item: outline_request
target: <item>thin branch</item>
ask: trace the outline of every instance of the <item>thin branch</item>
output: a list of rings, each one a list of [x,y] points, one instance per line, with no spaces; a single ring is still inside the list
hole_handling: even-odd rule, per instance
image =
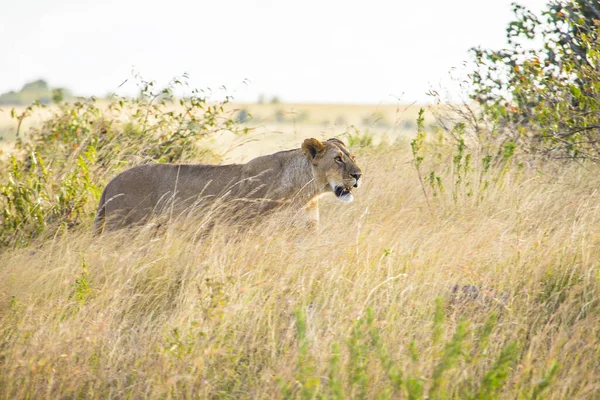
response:
[[[596,6],[595,6],[587,0],[580,0],[586,5],[587,5],[594,15],[599,19],[600,19],[600,10],[597,9]]]

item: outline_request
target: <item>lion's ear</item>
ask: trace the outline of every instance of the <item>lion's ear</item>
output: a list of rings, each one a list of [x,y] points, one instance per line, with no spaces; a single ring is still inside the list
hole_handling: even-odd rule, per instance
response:
[[[323,151],[324,151],[325,147],[320,141],[314,138],[308,138],[310,139],[305,139],[302,145],[302,149],[304,153],[309,161],[314,162],[315,158]]]

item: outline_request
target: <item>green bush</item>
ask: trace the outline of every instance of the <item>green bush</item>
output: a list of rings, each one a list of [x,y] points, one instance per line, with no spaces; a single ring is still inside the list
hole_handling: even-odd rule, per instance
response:
[[[472,98],[482,106],[486,117],[498,127],[494,131],[525,147],[526,150],[558,158],[600,160],[600,148],[597,144],[600,137],[600,64],[600,7],[598,3],[585,0],[552,1],[540,17],[519,4],[513,4],[515,19],[507,28],[507,48],[497,50],[476,48],[472,50],[475,58],[475,70],[469,75],[473,89]],[[542,47],[530,48],[538,43],[543,43]]]
[[[155,91],[153,82],[142,82],[140,99],[116,98],[106,108],[97,104],[95,99],[70,103],[59,103],[52,116],[39,127],[28,131],[25,139],[18,138],[17,149],[21,155],[10,157],[7,163],[0,164],[0,171],[6,171],[0,178],[0,246],[24,245],[44,233],[54,234],[62,227],[72,228],[93,217],[102,186],[109,177],[126,168],[147,162],[176,162],[202,159],[206,154],[197,144],[198,139],[217,131],[225,129],[235,130],[238,126],[224,108],[229,99],[222,102],[212,102],[199,91],[193,91],[190,97],[177,99],[173,94],[174,89],[185,84],[185,80],[174,80],[168,88]],[[20,121],[28,117],[36,107],[43,107],[35,102],[21,115],[12,114]],[[62,100],[57,94],[56,101]]]
[[[0,232],[0,245],[8,245],[27,244],[29,240],[40,235],[50,227],[56,230],[62,227],[72,227],[78,225],[85,216],[85,207],[90,200],[97,200],[99,196],[99,190],[92,180],[89,167],[94,161],[93,151],[79,156],[66,173],[57,174],[55,170],[46,167],[45,161],[36,152],[32,152],[23,160],[19,160],[13,156],[9,157],[8,174],[8,180],[0,185],[0,200],[2,220],[2,228]]]

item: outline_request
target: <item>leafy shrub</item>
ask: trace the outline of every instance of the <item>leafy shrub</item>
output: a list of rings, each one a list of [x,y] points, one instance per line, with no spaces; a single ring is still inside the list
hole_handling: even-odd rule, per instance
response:
[[[173,90],[185,85],[185,79],[175,79],[166,89],[156,90],[154,82],[141,81],[141,94],[140,99],[116,98],[105,108],[97,104],[95,99],[70,103],[59,103],[52,116],[39,127],[28,131],[26,139],[18,139],[17,148],[23,156],[11,156],[7,165],[0,165],[7,173],[0,176],[0,246],[25,244],[46,231],[52,235],[61,227],[73,227],[93,216],[101,187],[109,177],[126,168],[149,162],[176,162],[201,159],[205,154],[197,144],[198,139],[224,129],[236,129],[235,121],[223,109],[229,98],[222,102],[211,102],[203,92],[196,90],[188,97],[176,99]],[[13,114],[20,122],[31,114],[32,110],[42,105],[35,103],[19,116]]]
[[[50,227],[57,229],[61,227],[72,227],[79,224],[86,214],[85,207],[91,199],[99,199],[99,190],[92,180],[89,167],[94,162],[93,153],[89,152],[79,156],[66,173],[58,175],[52,170],[46,167],[45,160],[33,151],[22,161],[17,159],[12,155],[9,159],[8,181],[0,185],[0,200],[2,220],[2,228],[0,232],[0,245],[26,244],[31,239],[40,235]]]
[[[598,3],[585,0],[552,1],[540,17],[519,4],[512,4],[516,19],[510,23],[507,29],[508,47],[500,50],[473,49],[476,68],[470,76],[473,89],[472,97],[482,106],[486,117],[500,128],[495,131],[510,136],[510,140],[525,146],[528,150],[560,158],[585,159],[600,161],[600,149],[597,145],[600,132],[600,46],[600,7]],[[541,48],[531,48],[530,43],[544,43]]]

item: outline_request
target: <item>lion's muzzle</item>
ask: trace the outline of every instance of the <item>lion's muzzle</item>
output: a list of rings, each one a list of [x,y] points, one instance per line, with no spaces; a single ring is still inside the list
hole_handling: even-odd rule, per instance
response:
[[[358,188],[360,185],[359,180],[362,175],[363,174],[358,172],[356,173],[352,173],[351,175],[355,180],[353,187]]]

